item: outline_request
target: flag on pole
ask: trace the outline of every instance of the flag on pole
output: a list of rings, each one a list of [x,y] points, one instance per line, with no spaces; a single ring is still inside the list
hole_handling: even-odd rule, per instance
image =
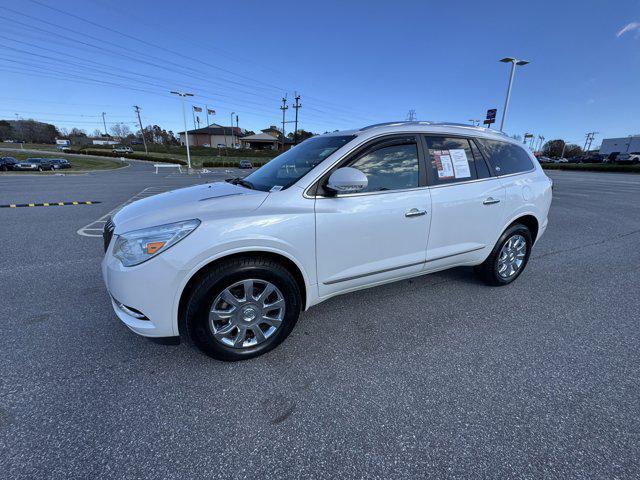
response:
[[[216,114],[214,113],[216,113],[214,109],[211,109],[207,108],[207,114],[214,115]]]
[[[202,108],[201,107],[193,106],[193,110],[196,112],[202,112]]]

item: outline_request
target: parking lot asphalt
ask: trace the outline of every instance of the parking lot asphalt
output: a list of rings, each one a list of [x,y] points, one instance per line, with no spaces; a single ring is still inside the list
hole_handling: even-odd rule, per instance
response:
[[[99,272],[102,248],[100,239],[81,236],[75,232],[147,188],[184,186],[229,177],[222,169],[207,175],[154,174],[150,166],[135,162],[128,169],[77,176],[0,176],[0,204],[9,203],[87,200],[103,202],[96,205],[0,209],[0,319],[2,327],[0,363],[0,478],[519,478],[637,478],[640,474],[640,248],[640,176],[552,171],[555,187],[548,231],[534,248],[527,271],[513,284],[498,289],[484,286],[464,267],[334,298],[304,313],[295,331],[279,348],[262,357],[241,363],[220,363],[185,345],[163,347],[132,334],[114,315]]]

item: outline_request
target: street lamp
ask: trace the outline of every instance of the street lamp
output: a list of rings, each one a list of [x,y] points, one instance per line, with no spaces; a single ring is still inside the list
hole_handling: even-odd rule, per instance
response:
[[[503,131],[511,93],[512,85],[514,77],[516,65],[523,66],[531,62],[524,60],[519,60],[514,58],[506,57],[502,59],[501,58],[500,62],[512,64],[509,81],[503,113],[502,117],[501,122],[500,130]]]
[[[171,93],[180,96],[182,105],[183,118],[185,133],[185,138],[187,154],[188,171],[191,172],[191,165],[189,143],[186,118],[185,103],[185,97],[191,97],[194,95],[191,93],[173,91],[169,92]]]

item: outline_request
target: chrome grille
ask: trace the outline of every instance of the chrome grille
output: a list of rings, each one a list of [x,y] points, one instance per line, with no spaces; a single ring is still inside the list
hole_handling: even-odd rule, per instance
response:
[[[112,238],[115,229],[115,225],[110,217],[109,217],[105,224],[103,231],[103,237],[104,249],[106,253]]]

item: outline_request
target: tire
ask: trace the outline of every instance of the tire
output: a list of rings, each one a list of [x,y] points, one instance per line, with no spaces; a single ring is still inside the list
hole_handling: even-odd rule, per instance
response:
[[[38,171],[41,172],[43,172],[43,168],[42,167],[38,167]]]
[[[532,236],[529,228],[522,224],[516,223],[506,229],[499,239],[491,253],[483,263],[475,268],[476,272],[485,283],[492,286],[503,286],[509,284],[519,277],[527,266],[533,244]],[[511,275],[505,276],[510,270],[509,266],[505,272],[501,274],[500,269],[500,257],[504,246],[513,238],[513,246],[522,239],[525,243],[525,251],[523,257],[513,256],[514,262],[519,258],[522,261],[520,265],[515,268],[515,263],[511,264],[515,270]],[[513,248],[512,251],[517,251]],[[508,255],[507,259],[511,258]]]
[[[247,257],[222,261],[203,276],[186,301],[183,320],[187,337],[205,354],[215,359],[225,361],[237,361],[257,357],[277,347],[292,331],[300,315],[302,303],[300,290],[296,281],[289,271],[280,264],[272,260],[256,257]],[[261,306],[266,302],[274,305],[274,298],[284,309],[267,310]],[[268,317],[279,317],[278,323],[264,324],[257,324],[263,318]],[[253,282],[252,299],[245,292],[243,300],[238,298],[247,290],[248,281]],[[276,288],[263,300],[255,299],[267,291],[266,284]],[[215,312],[224,312],[228,310],[235,312],[223,319],[217,318]],[[231,292],[238,303],[234,306],[226,302]],[[234,346],[242,334],[239,326],[246,329],[243,339]],[[252,315],[257,319],[246,319]],[[213,332],[217,328],[217,337]]]

